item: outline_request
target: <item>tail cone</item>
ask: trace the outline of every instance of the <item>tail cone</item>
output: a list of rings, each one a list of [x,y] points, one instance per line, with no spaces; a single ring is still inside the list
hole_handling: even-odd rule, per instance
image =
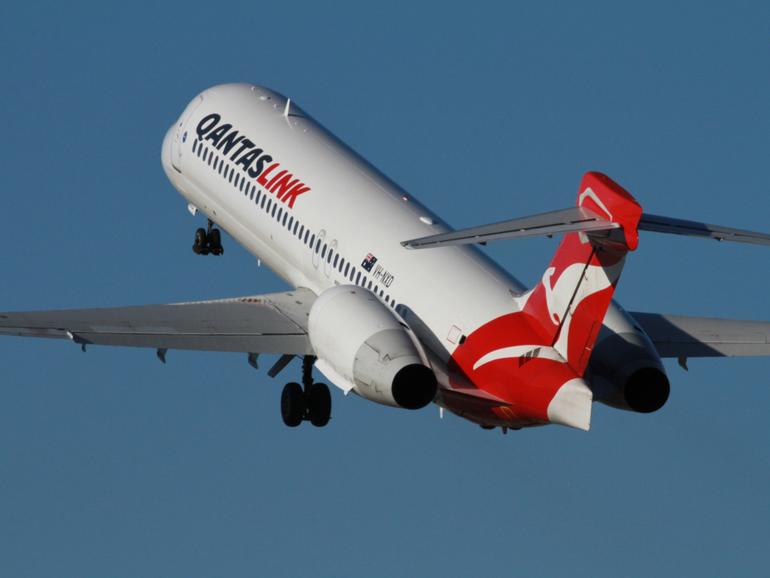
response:
[[[593,395],[591,391],[582,379],[576,378],[565,383],[556,393],[549,405],[547,411],[548,418],[551,422],[587,431],[590,429],[591,410]]]

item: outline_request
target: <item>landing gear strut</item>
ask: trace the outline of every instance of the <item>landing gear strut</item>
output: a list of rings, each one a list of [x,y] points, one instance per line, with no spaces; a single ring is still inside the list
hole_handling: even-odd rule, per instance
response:
[[[209,218],[208,224],[206,229],[202,228],[197,228],[195,235],[194,242],[192,249],[195,254],[206,255],[210,253],[214,255],[223,255],[223,248],[221,242],[221,234],[218,228],[214,228],[214,224]]]
[[[314,356],[305,356],[303,360],[302,375],[302,385],[294,382],[288,384],[284,387],[281,398],[281,415],[286,426],[295,427],[300,425],[302,421],[310,421],[315,427],[323,427],[329,422],[331,410],[331,397],[328,387],[322,383],[312,383],[312,367],[315,360]]]

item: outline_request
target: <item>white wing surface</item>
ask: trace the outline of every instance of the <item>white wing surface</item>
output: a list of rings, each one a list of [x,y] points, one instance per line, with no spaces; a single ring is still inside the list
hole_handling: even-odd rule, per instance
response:
[[[770,322],[752,321],[743,321],[724,319],[632,312],[631,316],[637,321],[653,342],[661,357],[687,358],[692,357],[752,356],[770,356]]]
[[[0,313],[0,335],[69,339],[81,345],[91,344],[168,349],[177,349],[303,355],[313,353],[307,335],[307,316],[316,296],[306,288],[288,292],[209,301],[128,307]]]

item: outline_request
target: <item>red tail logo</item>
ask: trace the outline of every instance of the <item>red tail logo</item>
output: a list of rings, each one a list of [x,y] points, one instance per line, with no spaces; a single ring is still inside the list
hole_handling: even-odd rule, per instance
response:
[[[511,402],[510,410],[520,419],[536,421],[564,421],[563,416],[555,419],[552,404],[559,389],[570,381],[570,391],[578,390],[588,404],[586,419],[590,418],[590,392],[581,380],[623,267],[626,254],[638,246],[637,226],[643,210],[628,192],[603,174],[590,172],[583,177],[576,204],[590,209],[620,226],[608,233],[570,233],[565,236],[538,285],[518,299],[519,311],[494,319],[473,332],[452,356],[460,370],[479,387]]]

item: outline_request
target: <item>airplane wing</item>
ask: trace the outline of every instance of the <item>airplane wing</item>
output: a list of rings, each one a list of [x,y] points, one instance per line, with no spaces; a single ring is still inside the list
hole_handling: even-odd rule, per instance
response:
[[[770,322],[732,320],[700,317],[692,317],[651,313],[630,312],[630,314],[644,330],[653,342],[661,357],[685,358],[692,357],[756,356],[770,356]]]
[[[316,297],[309,289],[299,289],[287,292],[209,301],[128,307],[0,313],[0,335],[69,339],[83,346],[90,344],[155,348],[160,350],[178,349],[299,355],[313,354],[307,335],[307,320],[310,308]]]

